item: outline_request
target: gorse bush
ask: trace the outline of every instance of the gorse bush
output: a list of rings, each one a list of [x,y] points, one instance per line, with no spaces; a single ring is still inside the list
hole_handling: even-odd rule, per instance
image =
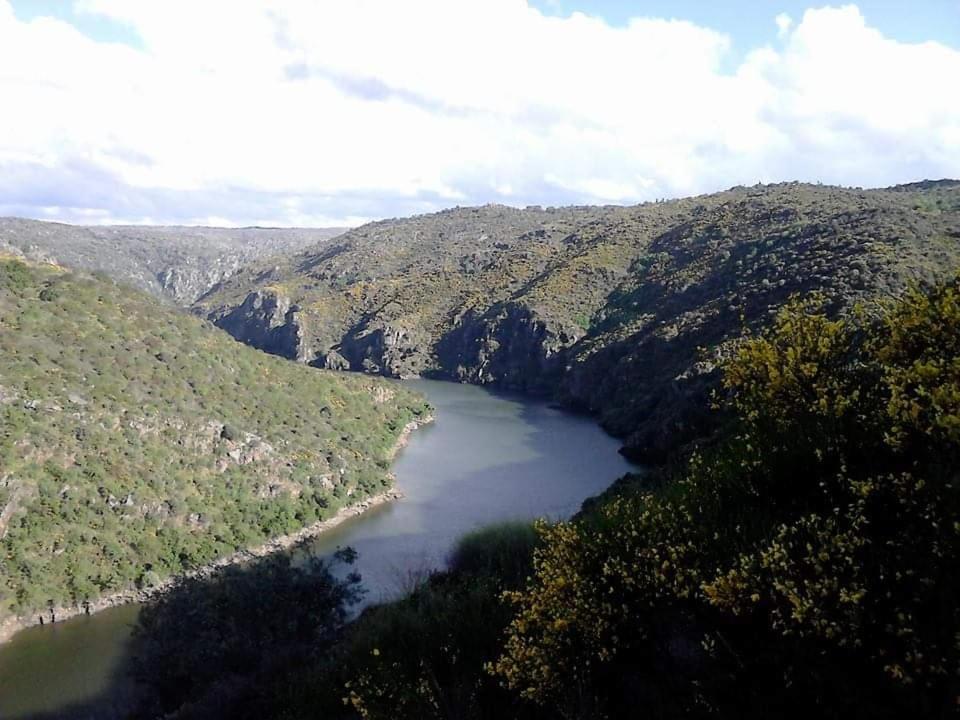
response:
[[[929,296],[914,289],[899,306],[893,309],[885,320],[871,349],[881,367],[889,393],[887,413],[892,422],[888,439],[893,446],[924,445],[941,453],[954,452],[960,443],[960,320],[960,299],[957,282],[939,287]]]
[[[653,715],[716,714],[735,718],[804,712],[823,717],[937,717],[960,702],[960,611],[956,569],[960,548],[957,458],[960,436],[960,282],[959,278],[927,292],[912,291],[875,321],[862,312],[840,321],[826,319],[817,298],[792,301],[765,335],[747,339],[724,367],[724,404],[739,418],[720,444],[695,456],[679,480],[662,490],[606,502],[581,521],[542,527],[544,546],[535,553],[535,577],[525,589],[507,594],[516,608],[503,653],[492,669],[512,690],[570,717],[621,716],[642,701]]]

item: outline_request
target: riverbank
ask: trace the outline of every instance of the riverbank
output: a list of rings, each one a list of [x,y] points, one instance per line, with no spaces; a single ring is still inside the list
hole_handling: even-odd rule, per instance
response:
[[[52,608],[26,616],[11,616],[0,623],[0,645],[6,643],[21,630],[39,625],[41,616],[47,624],[54,618],[57,623],[85,614],[91,615],[107,609],[130,603],[145,602],[170,589],[179,578],[203,576],[226,566],[243,563],[294,547],[338,526],[347,520],[385,503],[401,498],[403,494],[396,487],[340,509],[333,517],[319,521],[290,534],[274,538],[256,547],[244,549],[212,561],[187,573],[172,576],[149,588],[131,588],[104,596],[86,604]],[[401,449],[407,445],[410,435],[417,429],[433,421],[432,414],[406,423],[388,454],[388,458],[392,460]],[[390,480],[396,480],[391,472]]]

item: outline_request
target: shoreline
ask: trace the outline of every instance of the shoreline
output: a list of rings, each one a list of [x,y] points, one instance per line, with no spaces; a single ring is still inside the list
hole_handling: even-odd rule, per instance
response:
[[[107,609],[127,604],[144,602],[167,591],[181,578],[201,577],[227,566],[238,564],[290,549],[377,506],[402,498],[404,494],[394,486],[387,490],[344,507],[330,518],[318,521],[293,533],[273,538],[257,546],[240,550],[207,563],[193,570],[168,577],[155,586],[139,589],[134,588],[120,591],[101,597],[85,606],[81,605],[60,607],[35,612],[28,616],[12,616],[0,623],[0,645],[7,643],[20,631],[33,627],[54,625],[82,615],[92,615]],[[401,449],[407,445],[410,435],[417,429],[434,421],[433,414],[428,414],[421,418],[412,420],[405,425],[388,454],[391,462]],[[52,623],[49,618],[51,611],[57,619]],[[392,482],[396,480],[391,471],[387,473]],[[39,620],[42,616],[47,620],[42,626]]]

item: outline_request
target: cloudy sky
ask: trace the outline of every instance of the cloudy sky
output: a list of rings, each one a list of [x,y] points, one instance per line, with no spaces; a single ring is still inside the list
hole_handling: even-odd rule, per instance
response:
[[[89,223],[130,222],[205,224],[329,225],[491,202],[511,204],[627,203],[713,191],[735,185],[798,179],[859,186],[880,186],[925,178],[960,177],[960,0],[891,0],[830,7],[798,2],[674,0],[579,2],[572,0],[260,0],[0,0],[0,214]]]

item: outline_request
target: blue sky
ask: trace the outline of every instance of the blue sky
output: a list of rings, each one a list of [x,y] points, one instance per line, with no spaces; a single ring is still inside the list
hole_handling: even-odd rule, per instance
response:
[[[678,18],[727,32],[732,35],[739,51],[769,42],[771,38],[771,17],[784,12],[799,21],[806,9],[821,5],[800,0],[740,0],[729,2],[710,0],[600,0],[587,3],[562,0],[537,0],[533,4],[544,13],[562,17],[578,11],[602,17],[615,26],[625,24],[631,17],[644,16]],[[936,41],[960,47],[960,3],[956,0],[867,0],[856,3],[869,23],[889,37],[906,42]]]
[[[733,38],[736,52],[741,52],[770,41],[772,32],[771,17],[783,12],[799,20],[806,8],[818,6],[805,0],[785,0],[774,2],[762,0],[739,0],[728,2],[709,0],[595,0],[591,2],[575,2],[567,0],[537,0],[530,4],[548,16],[566,17],[575,12],[601,17],[614,26],[626,24],[632,17],[657,17],[682,19],[729,33]],[[870,24],[891,38],[906,42],[919,42],[932,40],[960,48],[960,2],[956,0],[923,0],[919,2],[907,2],[903,0],[862,0],[857,4]],[[140,47],[140,38],[130,26],[93,13],[77,12],[73,0],[13,0],[12,5],[18,19],[30,20],[44,15],[65,19],[94,40],[124,43]]]
[[[103,42],[123,43],[135,47],[141,47],[142,43],[136,31],[128,25],[105,16],[76,10],[76,3],[72,0],[14,0],[11,4],[17,19],[28,21],[44,17],[54,17],[69,23],[83,34],[96,41]]]
[[[714,191],[733,185],[798,180],[877,187],[927,177],[960,176],[960,94],[951,91],[960,75],[960,0],[868,1],[845,5],[803,2],[622,1],[512,0],[360,0],[308,3],[279,0],[77,0],[0,0],[0,92],[17,112],[0,114],[0,213],[82,222],[153,222],[304,225],[340,224],[486,202],[513,204],[626,203]]]

